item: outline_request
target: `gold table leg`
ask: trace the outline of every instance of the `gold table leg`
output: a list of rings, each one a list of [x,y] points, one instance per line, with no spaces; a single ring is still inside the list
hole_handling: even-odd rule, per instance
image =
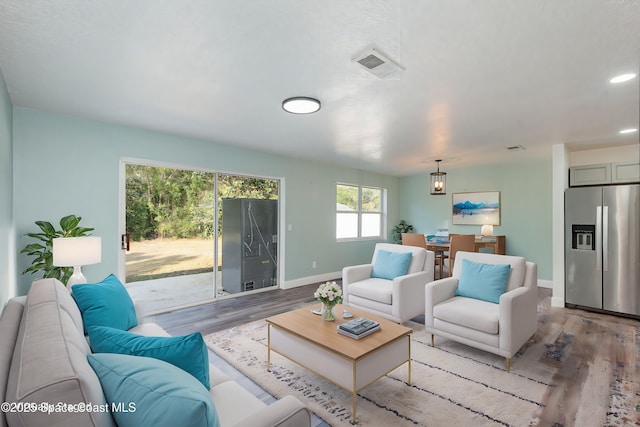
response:
[[[353,414],[351,424],[356,424],[356,415],[357,397],[357,393],[355,392],[353,392]]]
[[[357,400],[357,393],[356,389],[357,385],[357,371],[356,367],[357,367],[355,360],[352,365],[353,367],[353,372],[352,395],[352,406],[353,404],[352,413],[352,419],[351,424],[356,424],[356,420]]]
[[[270,372],[270,356],[271,352],[270,343],[270,337],[271,325],[269,324],[267,330],[268,328],[268,335],[267,358],[267,371]]]
[[[411,340],[409,336],[407,336],[408,342],[408,362],[407,360],[408,366],[408,380],[407,384],[410,385],[411,385]]]

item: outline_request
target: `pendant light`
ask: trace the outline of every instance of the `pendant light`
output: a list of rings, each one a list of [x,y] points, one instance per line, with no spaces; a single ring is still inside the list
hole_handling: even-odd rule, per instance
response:
[[[440,172],[439,167],[439,163],[443,160],[436,160],[437,168],[437,172],[430,173],[430,195],[446,195],[446,172]]]

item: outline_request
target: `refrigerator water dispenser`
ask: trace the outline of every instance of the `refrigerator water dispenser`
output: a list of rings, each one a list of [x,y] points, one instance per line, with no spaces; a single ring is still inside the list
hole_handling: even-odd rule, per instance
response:
[[[595,225],[572,225],[572,243],[571,248],[575,250],[595,250]]]

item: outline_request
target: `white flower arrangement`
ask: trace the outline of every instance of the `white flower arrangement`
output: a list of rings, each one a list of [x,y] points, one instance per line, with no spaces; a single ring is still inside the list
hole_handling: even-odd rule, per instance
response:
[[[334,281],[330,281],[320,285],[314,294],[314,297],[324,304],[327,305],[333,305],[341,303],[343,301],[343,297],[342,290],[338,284]]]

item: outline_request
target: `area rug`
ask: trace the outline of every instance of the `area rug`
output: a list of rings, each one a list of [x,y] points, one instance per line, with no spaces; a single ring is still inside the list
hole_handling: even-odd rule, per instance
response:
[[[556,405],[561,413],[567,392],[582,395],[564,384],[561,373],[571,358],[575,335],[558,328],[541,312],[541,330],[512,359],[511,372],[506,372],[504,358],[444,339],[436,338],[436,348],[430,346],[431,337],[424,329],[424,325],[412,321],[406,324],[414,330],[412,337],[411,385],[407,385],[407,364],[398,368],[358,393],[357,412],[359,425],[368,426],[565,426],[573,425],[614,426],[637,425],[637,385],[633,386],[635,367],[616,382],[610,375],[588,375],[581,385],[589,387],[588,398],[594,400],[584,402],[584,397],[578,398],[580,408],[570,415],[571,419],[560,413],[563,422],[554,421],[555,410],[549,411],[547,405]],[[205,340],[211,349],[268,392],[276,397],[292,394],[308,405],[313,412],[332,426],[350,426],[352,403],[351,394],[275,353],[271,357],[271,372],[267,371],[267,325],[263,319],[206,336]],[[595,322],[588,319],[568,320],[569,324]],[[605,362],[598,362],[594,368],[603,370]],[[628,336],[635,347],[638,336]],[[635,352],[635,363],[640,363]]]

